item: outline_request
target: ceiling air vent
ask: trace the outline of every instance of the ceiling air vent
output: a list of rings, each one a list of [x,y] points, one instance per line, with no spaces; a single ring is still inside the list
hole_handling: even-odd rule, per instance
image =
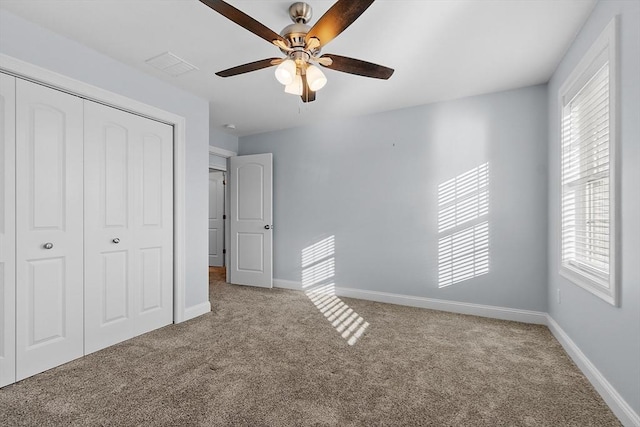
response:
[[[146,60],[145,62],[150,65],[174,77],[181,75],[193,70],[197,70],[198,68],[182,59],[170,52],[166,52],[164,53]]]

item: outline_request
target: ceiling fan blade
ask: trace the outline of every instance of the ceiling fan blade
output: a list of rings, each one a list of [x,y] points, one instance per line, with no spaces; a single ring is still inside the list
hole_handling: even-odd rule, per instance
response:
[[[308,103],[306,102],[311,102],[315,101],[316,97],[316,92],[315,92],[311,90],[310,89],[308,85],[306,74],[304,74],[300,77],[302,77],[303,87],[303,92],[301,96],[303,102]]]
[[[246,73],[277,65],[284,60],[281,58],[269,58],[241,65],[217,72],[215,74],[221,77],[228,77]]]
[[[375,0],[338,0],[315,24],[306,35],[305,40],[308,45],[311,38],[318,38],[320,47],[327,44],[354,22]]]
[[[278,42],[288,46],[286,40],[281,36],[253,18],[225,2],[221,0],[200,0],[201,2],[220,14],[251,32],[262,38],[270,43]]]
[[[322,61],[318,61],[318,63],[329,69],[367,77],[382,79],[389,79],[394,72],[393,69],[372,63],[347,57],[331,54],[325,54],[318,59],[329,58],[333,61],[328,65]]]

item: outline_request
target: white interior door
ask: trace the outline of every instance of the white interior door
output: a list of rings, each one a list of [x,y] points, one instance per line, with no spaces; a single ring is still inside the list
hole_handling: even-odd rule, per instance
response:
[[[265,154],[230,157],[230,226],[231,236],[230,249],[231,253],[230,260],[230,283],[266,287],[272,287],[272,153]]]
[[[0,220],[0,388],[15,381],[15,78],[4,74],[0,74]]]
[[[83,120],[82,99],[29,82],[16,79],[16,165],[16,209],[21,214],[16,216],[16,379],[20,380],[83,355],[83,136]]]
[[[220,171],[210,171],[209,174],[209,266],[220,267],[224,265],[224,256],[223,252],[224,246],[224,173]]]
[[[89,353],[171,323],[173,319],[173,257],[172,174],[173,130],[171,126],[92,102],[85,101],[85,318],[85,352]]]

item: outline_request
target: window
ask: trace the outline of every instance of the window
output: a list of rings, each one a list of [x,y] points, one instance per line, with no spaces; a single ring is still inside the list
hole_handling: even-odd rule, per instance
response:
[[[594,44],[560,91],[561,113],[561,274],[575,283],[612,304],[617,305],[615,249],[616,237],[615,221],[616,201],[615,157],[616,137],[615,115],[616,89],[616,67],[615,44],[616,24],[613,20]]]

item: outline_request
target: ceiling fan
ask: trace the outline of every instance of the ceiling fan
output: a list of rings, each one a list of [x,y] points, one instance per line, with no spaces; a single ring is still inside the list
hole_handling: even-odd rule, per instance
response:
[[[310,102],[315,100],[317,92],[328,82],[321,70],[315,64],[334,70],[362,76],[383,79],[389,79],[395,70],[390,68],[360,60],[333,54],[325,54],[319,56],[322,47],[331,41],[350,25],[372,4],[374,0],[338,0],[312,27],[306,24],[311,20],[312,11],[311,6],[303,2],[294,2],[289,9],[289,14],[294,23],[287,26],[278,34],[248,15],[222,0],[199,0],[204,4],[234,22],[279,48],[286,56],[282,58],[269,58],[233,67],[216,73],[219,77],[229,77],[278,65],[275,72],[279,82],[285,85],[285,92],[301,96],[303,102]]]

